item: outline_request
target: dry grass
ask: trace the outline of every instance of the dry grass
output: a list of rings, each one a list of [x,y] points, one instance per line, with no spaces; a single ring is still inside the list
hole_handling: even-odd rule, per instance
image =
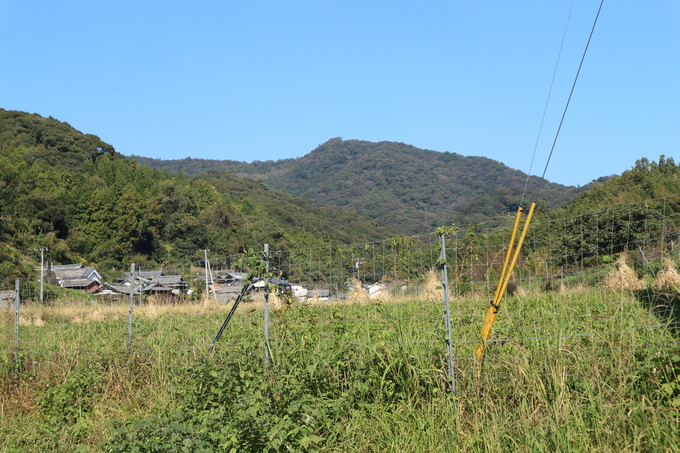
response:
[[[644,288],[644,284],[643,280],[638,278],[636,274],[626,263],[626,255],[622,254],[616,262],[616,268],[605,277],[603,282],[606,288],[612,290],[639,290]]]
[[[318,289],[317,291],[316,289],[312,291],[312,297],[307,299],[306,303],[314,305],[316,305],[322,302],[322,301],[320,299]],[[328,301],[323,301],[323,302],[327,302]]]
[[[377,302],[386,303],[394,303],[403,301],[394,295],[389,291],[383,289],[379,294],[373,295],[372,294],[371,299]]]
[[[367,291],[363,290],[361,282],[355,278],[351,278],[347,285],[353,289],[347,294],[346,303],[353,304],[364,304],[369,302],[369,297]]]
[[[27,326],[42,326],[53,320],[76,324],[98,321],[117,321],[128,318],[129,305],[124,303],[116,304],[81,303],[61,303],[57,305],[43,305],[31,303],[22,304],[20,315],[20,325]],[[217,303],[214,298],[204,299],[199,303],[188,303],[172,305],[158,305],[151,297],[146,305],[134,305],[134,316],[155,319],[165,314],[176,315],[194,315],[210,313],[226,313],[232,308],[232,303],[222,305]],[[264,293],[256,293],[251,301],[241,304],[236,311],[260,310],[264,309]],[[269,296],[269,305],[271,310],[281,310],[286,309],[290,306],[285,299],[271,292]],[[0,324],[5,325],[10,325],[14,323],[14,309],[10,307],[1,311]]]
[[[243,310],[248,309],[248,310],[253,309],[264,310],[265,296],[263,292],[255,293],[251,300],[246,305],[240,305],[239,309]],[[276,310],[287,309],[289,305],[285,301],[283,297],[277,295],[277,294],[273,292],[269,294],[268,302],[270,310]]]
[[[20,325],[41,326],[54,320],[77,324],[98,321],[119,321],[127,318],[129,307],[127,301],[85,302],[61,303],[54,305],[27,304],[22,306]],[[414,300],[414,298],[430,301],[437,301],[442,299],[441,275],[433,267],[424,275],[422,293],[415,295],[399,288],[393,291],[382,290],[369,296],[358,279],[354,278],[347,282],[352,289],[344,300],[321,301],[317,291],[309,298],[304,305],[342,305],[380,303],[404,303]],[[203,299],[197,303],[188,302],[177,304],[169,304],[150,296],[145,304],[134,306],[134,316],[150,319],[155,319],[163,315],[198,315],[212,313],[227,313],[234,303],[220,304],[213,297]],[[244,302],[238,307],[237,312],[264,309],[264,293],[256,291],[248,302]],[[296,305],[285,298],[270,292],[269,299],[270,310],[285,310]],[[12,306],[2,311],[2,324],[12,324],[15,317]],[[468,294],[461,300],[475,301],[475,295]]]
[[[423,290],[423,295],[426,300],[438,300],[443,297],[442,288],[441,277],[437,271],[433,267],[425,274],[425,282]]]
[[[664,291],[673,290],[680,287],[680,274],[677,272],[675,263],[671,259],[667,258],[664,261],[664,270],[658,274],[652,286],[657,291]]]
[[[210,296],[208,297],[203,299],[201,304],[201,308],[200,312],[203,313],[213,312],[217,310],[219,307],[219,305],[214,297]]]

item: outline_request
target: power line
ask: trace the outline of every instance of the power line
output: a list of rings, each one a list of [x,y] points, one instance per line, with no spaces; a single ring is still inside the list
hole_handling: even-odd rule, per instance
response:
[[[563,124],[573,93],[581,71],[589,46],[597,24],[598,20],[604,1],[605,0],[601,0],[593,25],[582,56],[571,90],[566,104],[556,133],[541,179],[544,178],[556,145],[557,140]]]
[[[553,88],[562,52],[568,29],[573,8],[574,0],[572,0],[560,47],[548,93],[548,97],[547,97],[534,148],[525,184],[520,203],[521,207],[524,201],[535,158],[543,127]]]
[[[601,0],[585,47],[564,109],[552,144],[551,149],[542,174],[540,179],[544,179],[553,154],[563,124],[585,59],[593,35],[605,0]],[[565,26],[565,31],[554,73],[540,126],[538,135],[531,161],[529,172],[526,179],[525,185],[520,202],[520,206],[523,204],[527,189],[535,156],[536,150],[543,126],[548,105],[552,91],[554,81],[562,50],[562,48],[567,29]],[[570,7],[569,17],[567,21],[567,28],[569,23],[569,19],[571,15],[571,9]],[[536,199],[540,190],[540,185],[536,195]]]

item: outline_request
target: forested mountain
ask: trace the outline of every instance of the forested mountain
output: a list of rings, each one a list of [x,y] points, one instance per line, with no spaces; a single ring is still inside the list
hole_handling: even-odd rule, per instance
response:
[[[631,169],[624,172],[620,175],[616,175],[606,178],[602,178],[590,186],[589,190],[585,191],[553,213],[553,216],[561,217],[606,209],[613,206],[648,201],[653,204],[665,197],[671,197],[676,198],[680,193],[680,167],[675,162],[673,158],[661,155],[658,161],[651,161],[647,158],[640,158]],[[672,206],[674,212],[680,212],[680,205]]]
[[[249,163],[224,160],[185,159],[181,160],[160,160],[136,157],[139,162],[160,169],[188,174],[196,174],[216,168],[249,178],[260,180],[270,187],[325,204],[342,207],[371,217],[393,228],[403,234],[429,233],[439,226],[455,223],[461,225],[484,222],[491,226],[498,217],[505,217],[517,209],[526,180],[526,174],[485,157],[467,157],[454,153],[425,150],[401,143],[391,142],[374,142],[333,138],[301,158]],[[553,208],[577,195],[582,189],[548,182],[532,175],[529,179],[528,196],[532,197],[539,193],[539,204],[543,209]]]
[[[27,275],[35,266],[34,248],[48,248],[47,260],[57,263],[92,263],[104,270],[129,268],[131,261],[148,268],[170,263],[186,265],[203,255],[203,249],[210,249],[212,256],[229,261],[231,255],[247,249],[259,250],[267,241],[273,250],[326,246],[331,244],[370,241],[387,237],[391,232],[375,221],[340,208],[328,207],[272,189],[260,183],[223,172],[199,176],[174,175],[149,168],[121,155],[94,135],[84,135],[66,123],[38,115],[0,109],[0,278]]]
[[[562,265],[577,264],[581,266],[600,265],[602,257],[627,251],[634,251],[642,244],[655,241],[667,244],[668,249],[661,247],[646,249],[644,260],[655,261],[654,265],[661,266],[662,259],[677,246],[678,229],[680,225],[680,168],[673,160],[662,155],[657,162],[643,158],[637,161],[634,167],[619,175],[600,179],[584,192],[558,209],[542,217],[540,222],[533,225],[533,236],[546,238],[551,234],[559,236],[558,240],[550,241],[551,249],[544,255],[553,257]]]

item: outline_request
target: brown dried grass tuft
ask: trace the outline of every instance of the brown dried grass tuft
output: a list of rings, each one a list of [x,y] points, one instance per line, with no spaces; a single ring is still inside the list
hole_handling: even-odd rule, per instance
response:
[[[516,285],[513,295],[521,298],[527,296],[527,290],[525,290],[522,286],[518,285]]]
[[[243,310],[249,309],[247,310],[253,309],[264,310],[265,295],[264,292],[259,292],[254,294],[251,300],[246,304],[241,304],[239,308]],[[269,295],[268,301],[270,310],[279,310],[288,308],[288,306],[285,302],[283,298],[272,292]]]
[[[280,296],[276,293],[273,292],[269,294],[269,304],[271,309],[275,310],[279,310],[288,308],[288,304],[285,303],[283,297]]]
[[[369,302],[369,297],[367,291],[363,290],[361,282],[356,278],[351,278],[347,285],[353,288],[348,294],[346,299],[346,303],[354,303],[363,304]]]
[[[142,308],[143,317],[144,316],[150,319],[156,319],[161,313],[160,307],[152,303],[149,304]]]
[[[377,296],[372,299],[374,300],[381,303],[394,303],[398,301],[396,297],[393,296],[391,292],[384,288]]]
[[[560,282],[558,288],[557,287],[557,292],[562,295],[567,294],[568,290],[566,284],[565,286],[564,282]]]
[[[423,289],[423,295],[426,300],[439,300],[443,298],[441,278],[438,272],[434,268],[430,268],[425,276],[425,281]]]
[[[663,261],[665,266],[663,271],[659,273],[652,285],[653,289],[660,291],[666,291],[676,289],[680,287],[680,275],[676,269],[676,265],[672,259],[667,258]]]
[[[219,305],[216,300],[215,297],[210,297],[210,296],[202,300],[201,307],[201,313],[204,313],[213,312],[219,309]]]
[[[606,288],[612,290],[639,290],[644,288],[643,280],[639,279],[636,274],[626,263],[626,257],[623,253],[616,262],[616,267],[613,271],[606,275],[603,282]]]
[[[88,321],[102,321],[106,318],[99,306],[95,305],[90,312],[86,315],[85,320]]]
[[[307,303],[314,304],[319,304],[320,300],[319,299],[319,295],[318,290],[314,289],[312,292],[312,297],[307,300]]]

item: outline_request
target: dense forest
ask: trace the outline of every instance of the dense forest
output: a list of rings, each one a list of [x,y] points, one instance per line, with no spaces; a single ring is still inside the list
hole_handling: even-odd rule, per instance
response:
[[[631,169],[617,175],[604,179],[558,209],[544,216],[544,223],[536,226],[537,234],[547,236],[547,228],[557,226],[562,232],[559,242],[548,253],[559,258],[560,264],[570,265],[576,263],[597,265],[597,258],[626,251],[630,242],[643,243],[655,238],[667,243],[669,249],[673,249],[678,240],[680,204],[680,168],[672,158],[661,155],[658,162],[643,158],[639,159]],[[660,261],[666,251],[661,249],[654,259]]]
[[[159,169],[188,174],[198,174],[217,168],[245,177],[262,181],[270,187],[325,204],[344,207],[357,213],[369,216],[403,234],[417,234],[431,232],[438,226],[450,224],[465,225],[473,223],[485,223],[489,226],[496,226],[518,207],[528,175],[488,158],[425,150],[397,142],[373,142],[333,138],[301,158],[249,163],[221,160],[211,161],[202,159],[160,160],[137,157],[138,161]],[[527,195],[536,198],[542,209],[551,209],[575,197],[583,188],[569,187],[549,182],[532,175],[528,180]]]
[[[132,261],[148,269],[166,265],[187,266],[201,259],[205,248],[229,266],[240,252],[259,249],[267,242],[272,250],[288,250],[354,243],[365,243],[415,231],[433,232],[436,226],[450,225],[457,214],[473,220],[473,226],[457,225],[465,231],[484,231],[494,212],[503,219],[511,217],[519,198],[512,181],[522,186],[527,176],[485,158],[468,158],[450,153],[440,153],[389,142],[374,143],[333,139],[301,159],[236,165],[232,168],[255,179],[241,177],[223,170],[232,163],[225,161],[206,172],[180,170],[178,174],[151,168],[121,154],[95,136],[78,132],[68,124],[38,115],[0,109],[0,277],[25,276],[34,271],[38,248],[48,248],[47,260],[57,263],[90,263],[107,272],[126,269]],[[529,194],[541,187],[542,199],[534,234],[540,238],[542,225],[563,218],[564,235],[554,254],[585,259],[614,251],[611,244],[624,244],[616,235],[649,235],[655,227],[654,219],[667,217],[680,210],[680,169],[671,158],[662,157],[656,162],[643,158],[622,175],[602,178],[585,188],[567,188],[530,177]],[[276,181],[317,198],[327,197],[332,207],[270,187]],[[608,233],[588,240],[582,232],[590,230]],[[612,207],[648,200],[645,204],[618,210]],[[465,197],[453,193],[457,186],[465,187]],[[350,209],[371,213],[375,218],[354,214]],[[197,160],[186,160],[190,170]],[[597,213],[610,210],[606,216]]]
[[[199,258],[205,249],[229,263],[231,255],[250,249],[259,250],[266,241],[276,250],[380,239],[389,236],[390,230],[375,221],[340,208],[326,207],[314,202],[270,189],[260,182],[244,179],[224,172],[201,176],[176,175],[152,169],[123,156],[94,135],[82,134],[66,123],[38,115],[0,109],[0,277],[25,276],[35,268],[35,248],[49,248],[46,259],[56,263],[92,263],[106,271],[126,269],[132,261],[148,269],[169,264],[184,266]]]

